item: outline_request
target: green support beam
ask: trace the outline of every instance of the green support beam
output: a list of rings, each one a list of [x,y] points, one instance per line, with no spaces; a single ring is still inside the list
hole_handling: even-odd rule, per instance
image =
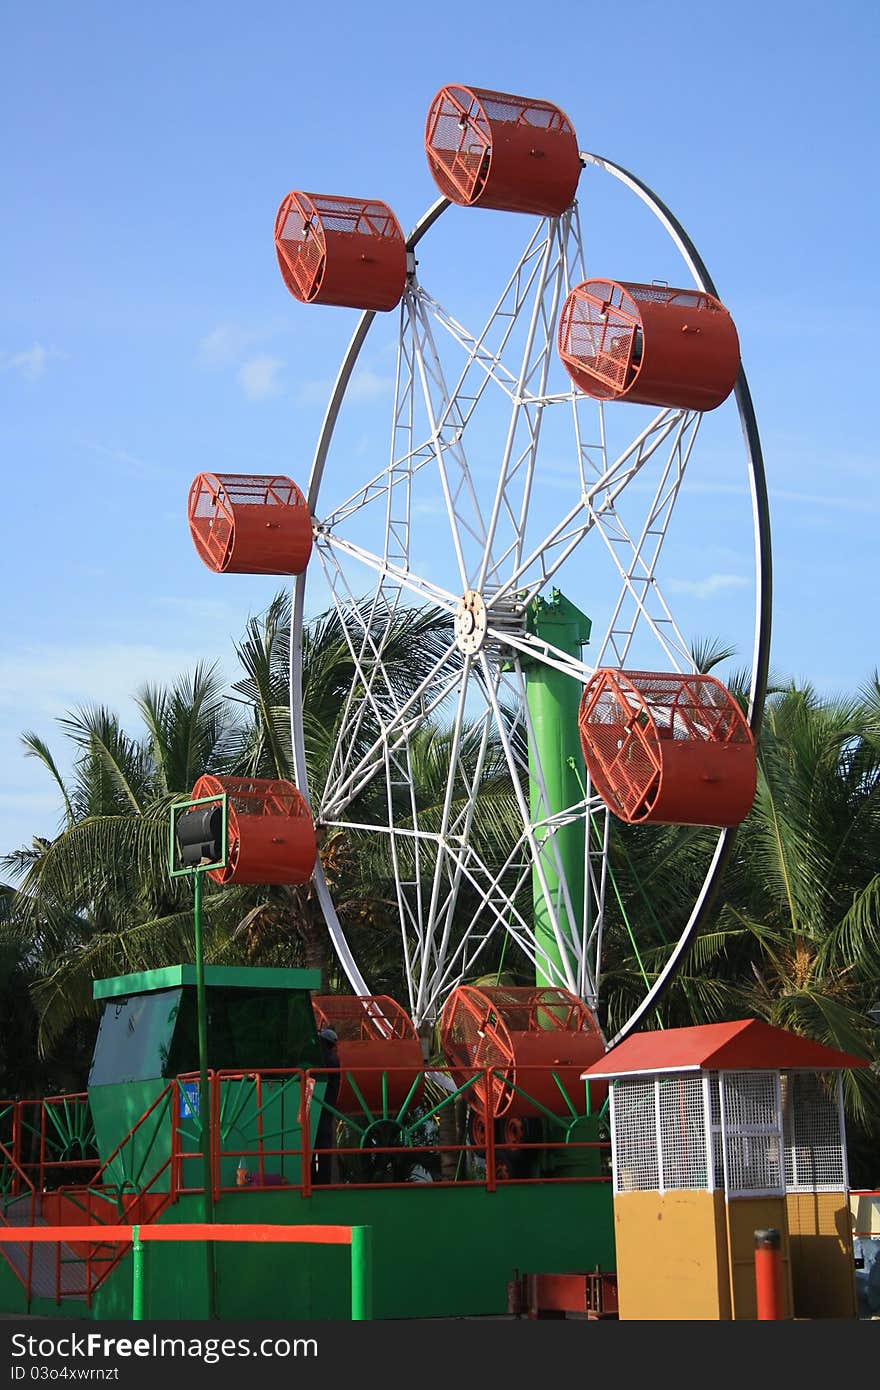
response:
[[[529,750],[530,784],[530,809],[533,824],[580,801],[585,772],[578,731],[578,714],[583,685],[578,680],[544,664],[533,663],[526,666],[527,699],[532,729]],[[557,910],[563,937],[580,936],[582,928],[585,879],[585,821],[581,819],[555,832],[555,843],[569,889],[574,921],[570,919],[559,892],[560,882],[552,840],[542,850],[540,862],[551,895],[558,904]],[[591,633],[591,620],[554,588],[547,599],[539,596],[529,605],[528,630],[578,661]],[[562,970],[563,962],[536,866],[533,872],[534,933],[540,950]],[[560,984],[560,978],[539,963],[536,967],[536,984]],[[536,774],[538,764],[542,768],[549,805],[545,803]],[[572,959],[567,964],[576,973]]]

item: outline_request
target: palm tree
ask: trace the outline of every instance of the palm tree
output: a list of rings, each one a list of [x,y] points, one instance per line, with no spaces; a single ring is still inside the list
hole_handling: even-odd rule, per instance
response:
[[[116,715],[102,707],[80,709],[58,722],[77,750],[71,777],[65,782],[47,745],[32,732],[22,736],[27,755],[38,758],[56,784],[64,809],[64,825],[55,840],[41,840],[7,858],[4,865],[22,880],[9,909],[18,931],[30,934],[36,976],[33,991],[40,1015],[39,1041],[46,1051],[72,1022],[94,1013],[91,996],[93,978],[156,966],[191,952],[192,917],[187,890],[168,877],[168,810],[173,801],[187,796],[198,775],[223,763],[229,731],[229,715],[215,670],[200,666],[167,690],[145,685],[136,700],[147,731],[139,740],[124,732]],[[235,891],[213,895],[214,922],[237,912]]]
[[[869,1011],[877,996],[880,973],[880,877],[875,856],[880,836],[880,741],[877,737],[878,696],[820,701],[811,688],[789,690],[771,700],[765,719],[760,751],[758,788],[753,811],[743,829],[739,855],[745,871],[737,898],[728,901],[719,918],[719,928],[744,933],[750,948],[750,970],[743,982],[742,1002],[769,1021],[857,1055],[876,1057],[880,1033]],[[880,1117],[880,1076],[854,1072],[847,1076],[847,1108],[863,1122]]]

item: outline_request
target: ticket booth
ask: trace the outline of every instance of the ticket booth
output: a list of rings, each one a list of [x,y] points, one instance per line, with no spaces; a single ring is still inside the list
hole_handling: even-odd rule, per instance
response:
[[[754,1259],[755,1231],[777,1228],[781,1238],[784,1316],[802,1318],[856,1317],[854,1268],[840,1073],[867,1062],[753,1019],[730,1023],[633,1034],[585,1071],[582,1079],[610,1081],[614,1209],[619,1306],[621,1319],[754,1319],[757,1315]]]

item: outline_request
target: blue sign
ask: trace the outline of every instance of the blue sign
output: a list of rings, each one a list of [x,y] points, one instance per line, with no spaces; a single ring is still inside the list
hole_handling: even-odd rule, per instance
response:
[[[184,1120],[191,1117],[198,1118],[200,1113],[199,1082],[185,1082],[180,1084],[180,1119]]]

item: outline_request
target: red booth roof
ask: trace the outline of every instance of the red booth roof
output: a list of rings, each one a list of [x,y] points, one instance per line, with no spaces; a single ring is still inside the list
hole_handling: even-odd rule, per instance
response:
[[[636,1033],[608,1052],[582,1074],[582,1079],[613,1078],[628,1075],[651,1075],[659,1073],[698,1071],[797,1070],[826,1071],[866,1067],[867,1061],[755,1019],[734,1022]]]

